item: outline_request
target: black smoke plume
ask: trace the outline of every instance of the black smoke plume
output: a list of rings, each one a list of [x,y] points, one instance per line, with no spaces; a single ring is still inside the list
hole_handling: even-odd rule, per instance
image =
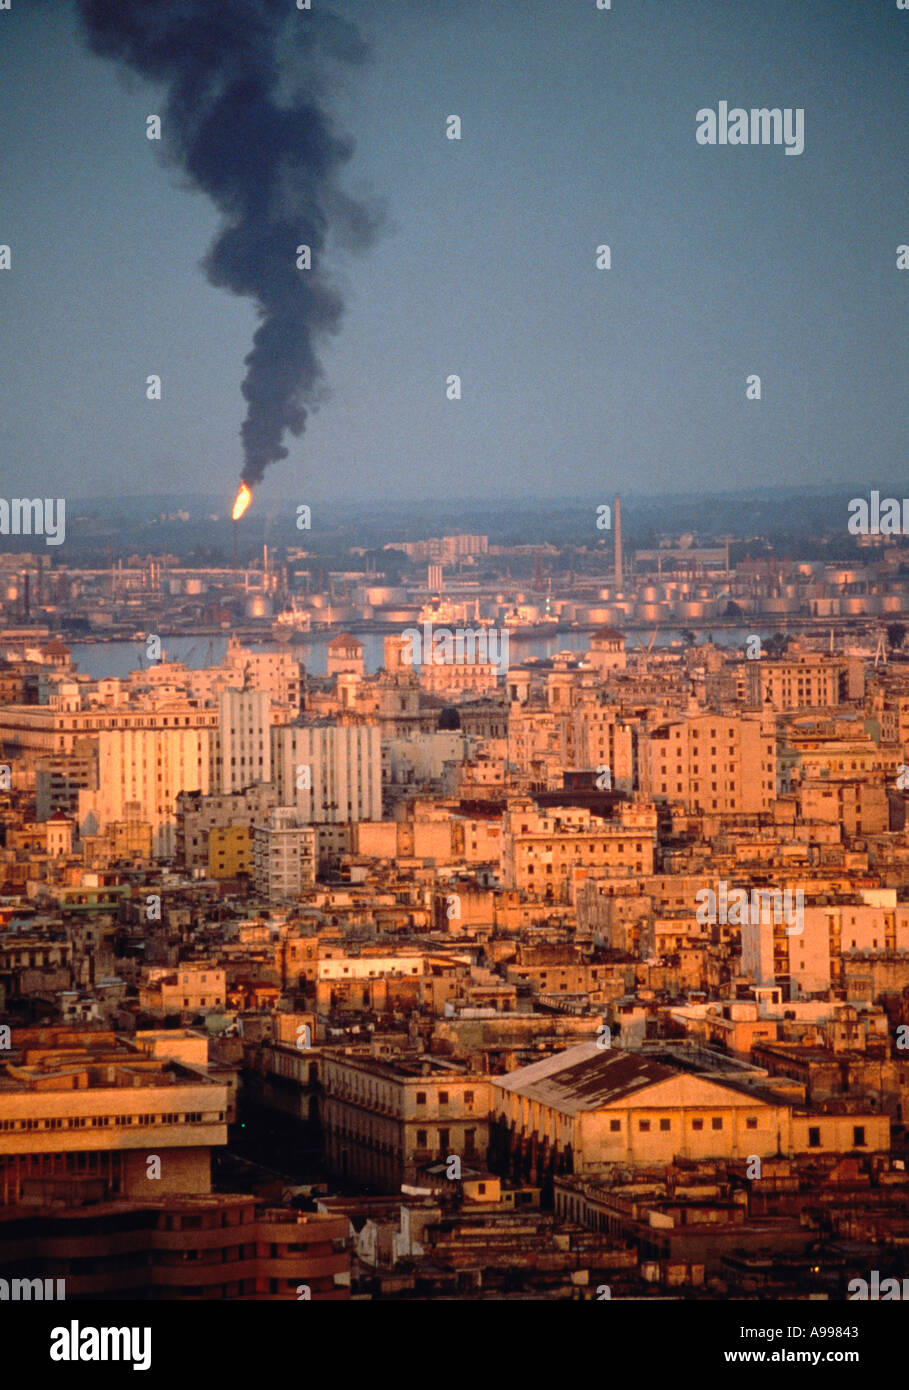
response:
[[[367,46],[355,26],[321,9],[301,12],[288,0],[76,0],[92,49],[166,88],[162,132],[167,153],[220,210],[224,222],[203,262],[210,283],[254,300],[262,322],[255,332],[242,391],[249,409],[240,430],[244,455],[242,479],[251,486],[258,482],[268,464],[287,457],[284,434],[301,435],[321,377],[319,342],[340,326],[342,299],[323,274],[322,259],[328,233],[357,249],[371,243],[378,224],[378,212],[342,192],[337,177],[354,150],[350,140],[336,130],[325,106],[334,65],[359,65],[369,56]],[[298,270],[296,250],[301,243],[311,247],[311,269]]]

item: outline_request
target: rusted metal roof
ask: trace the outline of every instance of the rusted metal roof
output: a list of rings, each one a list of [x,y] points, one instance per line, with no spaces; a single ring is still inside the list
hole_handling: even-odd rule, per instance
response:
[[[602,1048],[595,1042],[588,1042],[510,1073],[506,1077],[494,1078],[494,1085],[562,1110],[572,1111],[597,1109],[636,1092],[678,1076],[678,1071],[652,1059],[632,1052]]]

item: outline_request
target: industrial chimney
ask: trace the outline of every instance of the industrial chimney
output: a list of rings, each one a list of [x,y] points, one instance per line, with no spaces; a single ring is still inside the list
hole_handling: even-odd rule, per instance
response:
[[[622,547],[621,524],[621,505],[619,497],[614,497],[614,559],[615,573],[614,577],[616,590],[621,592],[623,580],[622,575]]]

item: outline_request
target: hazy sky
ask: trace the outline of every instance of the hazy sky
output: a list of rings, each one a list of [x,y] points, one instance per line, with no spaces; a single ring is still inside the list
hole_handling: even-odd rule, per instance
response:
[[[803,483],[904,478],[907,440],[909,271],[896,270],[896,246],[908,242],[909,14],[887,0],[617,0],[607,12],[588,0],[338,0],[331,8],[358,23],[375,46],[372,61],[332,103],[357,147],[346,186],[386,203],[386,225],[378,244],[359,256],[337,250],[330,263],[347,304],[343,327],[324,350],[326,398],[285,462],[273,465],[262,498],[429,497],[470,496],[550,496]],[[12,246],[12,270],[0,272],[4,356],[0,384],[0,442],[4,496],[222,490],[229,505],[240,468],[241,377],[256,319],[253,306],[209,285],[199,264],[219,224],[216,212],[145,139],[145,116],[162,109],[159,92],[88,52],[74,10],[63,0],[17,0],[0,17],[0,242]],[[696,111],[719,104],[805,108],[805,152],[789,157],[781,147],[702,147],[695,142]],[[145,378],[162,374],[164,400],[145,400]],[[463,400],[445,400],[447,374],[462,376]],[[746,401],[745,377],[760,373],[763,399]],[[595,269],[597,244],[612,246],[612,270]],[[445,139],[447,115],[462,117],[462,141]]]

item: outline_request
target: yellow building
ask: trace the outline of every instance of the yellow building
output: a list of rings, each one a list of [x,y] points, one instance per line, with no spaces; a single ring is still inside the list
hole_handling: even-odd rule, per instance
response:
[[[795,1112],[789,1104],[745,1083],[743,1075],[724,1080],[671,1066],[648,1054],[602,1047],[594,1040],[489,1081],[492,1101],[490,1156],[493,1167],[523,1180],[542,1181],[558,1172],[593,1173],[609,1164],[649,1165],[683,1159],[741,1159],[798,1153],[888,1152],[890,1145],[889,1118],[878,1113],[814,1114]]]
[[[208,843],[208,876],[215,879],[232,879],[252,872],[252,837],[249,825],[234,825],[228,827],[214,828],[209,832]]]

